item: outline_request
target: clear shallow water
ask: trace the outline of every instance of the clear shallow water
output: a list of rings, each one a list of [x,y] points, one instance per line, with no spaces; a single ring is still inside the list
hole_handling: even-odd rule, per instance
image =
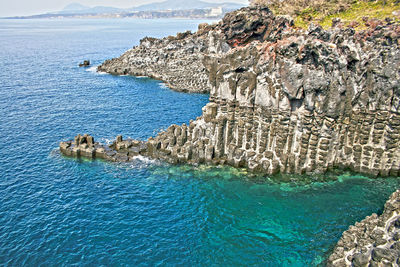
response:
[[[88,58],[96,65],[109,58],[117,56],[135,44],[146,35],[160,37],[195,28],[199,21],[173,20],[42,20],[22,21],[0,20],[0,174],[0,265],[57,266],[61,265],[146,266],[313,266],[322,263],[342,233],[351,224],[374,212],[379,212],[388,196],[400,185],[396,178],[374,180],[359,176],[341,175],[337,181],[323,182],[314,181],[318,177],[303,177],[307,183],[278,183],[271,179],[247,176],[245,171],[228,168],[170,166],[143,159],[129,165],[119,165],[97,161],[75,160],[61,157],[56,150],[59,141],[69,139],[78,133],[89,133],[104,141],[121,133],[134,138],[145,139],[173,123],[184,123],[201,115],[201,108],[208,100],[208,96],[172,92],[159,82],[150,79],[96,74],[88,69],[77,68],[77,63]]]

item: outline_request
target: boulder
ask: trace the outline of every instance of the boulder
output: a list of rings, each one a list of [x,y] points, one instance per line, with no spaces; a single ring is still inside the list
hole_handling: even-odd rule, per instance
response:
[[[88,60],[84,60],[83,62],[79,64],[79,67],[86,67],[90,66],[90,61]]]

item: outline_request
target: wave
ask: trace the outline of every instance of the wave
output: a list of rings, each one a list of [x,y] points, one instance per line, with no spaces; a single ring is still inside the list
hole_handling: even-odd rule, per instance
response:
[[[102,144],[110,145],[111,144],[115,141],[115,137],[114,139],[103,138],[99,138],[99,142]]]
[[[93,73],[100,75],[108,74],[106,72],[98,71],[97,72],[98,65],[94,65],[96,66],[92,66],[90,67],[85,69],[85,71]]]
[[[170,89],[166,83],[160,83],[160,88],[165,89]]]
[[[139,155],[134,157],[133,158],[134,161],[139,161],[143,163],[152,164],[154,164],[158,161],[141,155]]]

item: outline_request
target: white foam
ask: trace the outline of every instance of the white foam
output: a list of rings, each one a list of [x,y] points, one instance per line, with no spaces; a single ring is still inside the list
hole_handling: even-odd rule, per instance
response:
[[[99,141],[100,139],[100,143],[105,143],[107,145],[112,144],[115,139],[113,140],[114,139],[100,138]]]
[[[97,66],[93,66],[85,69],[85,71],[93,73],[100,75],[108,74],[106,72],[98,71],[97,70],[98,66],[96,65]]]
[[[148,158],[149,157],[145,157],[141,155],[137,155],[139,156],[136,156],[131,159],[136,160],[143,162],[144,163],[153,164],[157,162],[156,160]]]
[[[167,85],[166,83],[160,83],[160,88],[166,89],[170,89]]]
[[[91,66],[93,67],[86,68],[85,71],[92,72],[92,73],[96,73],[97,71],[97,66]]]
[[[150,166],[160,165],[162,163],[158,160],[156,160],[145,157],[141,155],[139,155],[134,157],[133,156],[132,160],[126,163],[121,163],[121,166],[125,166],[125,168],[138,169],[148,168]]]

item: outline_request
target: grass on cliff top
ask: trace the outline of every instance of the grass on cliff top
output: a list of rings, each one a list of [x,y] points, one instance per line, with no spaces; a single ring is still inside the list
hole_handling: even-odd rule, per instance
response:
[[[384,1],[379,1],[369,2],[361,1],[357,1],[344,11],[336,13],[331,15],[325,16],[317,13],[319,12],[314,12],[311,18],[307,15],[305,16],[300,15],[295,18],[295,23],[297,27],[307,28],[310,22],[314,22],[320,24],[324,28],[330,28],[332,25],[332,20],[335,18],[339,18],[344,25],[345,26],[353,25],[354,28],[359,29],[364,29],[368,27],[365,24],[366,18],[371,19],[375,19],[384,20],[387,18],[389,18],[396,22],[400,22],[400,17],[392,13],[398,11],[400,14],[400,4],[393,1]]]
[[[374,1],[366,0],[285,0],[255,0],[251,3],[262,5],[267,5],[276,15],[289,15],[293,17],[296,25],[298,27],[306,29],[312,22],[318,24],[325,28],[328,28],[332,26],[332,20],[335,18],[339,18],[344,26],[351,26],[358,30],[367,28],[366,21],[373,19],[383,20],[389,18],[396,22],[400,22],[400,0],[376,0]]]

